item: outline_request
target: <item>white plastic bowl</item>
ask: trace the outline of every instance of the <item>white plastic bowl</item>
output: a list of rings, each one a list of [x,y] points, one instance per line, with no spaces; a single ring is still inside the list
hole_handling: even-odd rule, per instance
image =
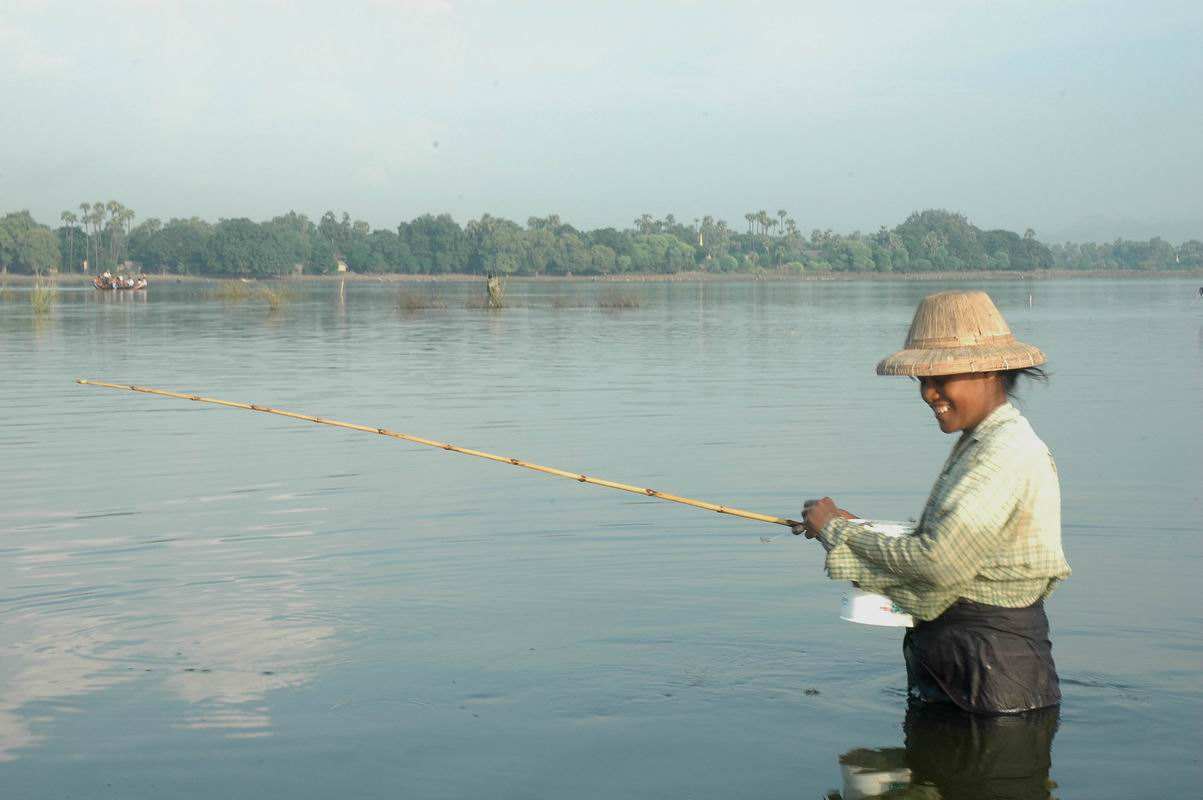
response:
[[[862,624],[891,627],[913,627],[914,623],[912,616],[904,612],[891,600],[885,596],[864,591],[856,587],[852,587],[843,595],[840,615],[843,620]],[[914,526],[908,523],[865,520],[851,520],[874,531],[889,536],[904,536],[914,533]]]

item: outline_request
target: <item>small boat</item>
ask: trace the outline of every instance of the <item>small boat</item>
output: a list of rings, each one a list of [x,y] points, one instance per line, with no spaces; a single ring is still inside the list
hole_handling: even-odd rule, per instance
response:
[[[129,277],[121,275],[112,276],[108,271],[93,278],[93,284],[96,289],[106,291],[129,290],[146,290],[149,281],[144,277]]]

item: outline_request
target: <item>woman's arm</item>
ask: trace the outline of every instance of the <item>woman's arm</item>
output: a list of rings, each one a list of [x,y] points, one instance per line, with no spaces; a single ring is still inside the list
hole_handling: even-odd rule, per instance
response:
[[[855,571],[856,565],[837,551],[843,548],[873,574],[865,577],[885,579],[890,575],[939,587],[959,585],[973,578],[985,562],[1005,541],[1012,530],[1007,524],[1014,514],[1021,513],[1032,468],[1030,454],[1000,451],[979,456],[974,468],[964,475],[941,502],[926,515],[923,528],[911,536],[890,537],[870,531],[840,518],[830,519],[818,535],[829,552],[829,569],[834,560],[839,573]]]

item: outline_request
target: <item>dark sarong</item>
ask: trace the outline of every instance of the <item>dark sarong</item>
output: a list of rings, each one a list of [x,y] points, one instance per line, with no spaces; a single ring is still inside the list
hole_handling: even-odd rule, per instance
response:
[[[1061,696],[1048,633],[1048,623],[1042,602],[1020,609],[991,606],[961,599],[934,620],[928,622],[918,621],[905,635],[903,646],[910,697],[927,702],[951,702],[965,711],[990,714],[1015,713],[1059,704]]]

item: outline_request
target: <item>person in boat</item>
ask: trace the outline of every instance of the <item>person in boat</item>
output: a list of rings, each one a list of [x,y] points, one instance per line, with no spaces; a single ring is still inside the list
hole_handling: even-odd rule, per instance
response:
[[[1010,400],[1020,376],[1045,380],[1045,356],[1038,348],[1015,340],[1001,314],[985,292],[945,292],[926,297],[918,307],[903,349],[877,363],[877,374],[911,376],[918,379],[921,399],[931,408],[942,433],[960,433],[932,489],[913,536],[893,537],[863,529],[829,498],[806,502],[803,521],[794,531],[818,540],[826,550],[826,570],[831,579],[852,581],[866,591],[883,594],[916,620],[903,639],[909,698],[918,702],[951,702],[965,711],[996,714],[1020,712],[1059,704],[1061,697],[1043,601],[1071,573],[1061,545],[1059,480],[1051,453]]]

